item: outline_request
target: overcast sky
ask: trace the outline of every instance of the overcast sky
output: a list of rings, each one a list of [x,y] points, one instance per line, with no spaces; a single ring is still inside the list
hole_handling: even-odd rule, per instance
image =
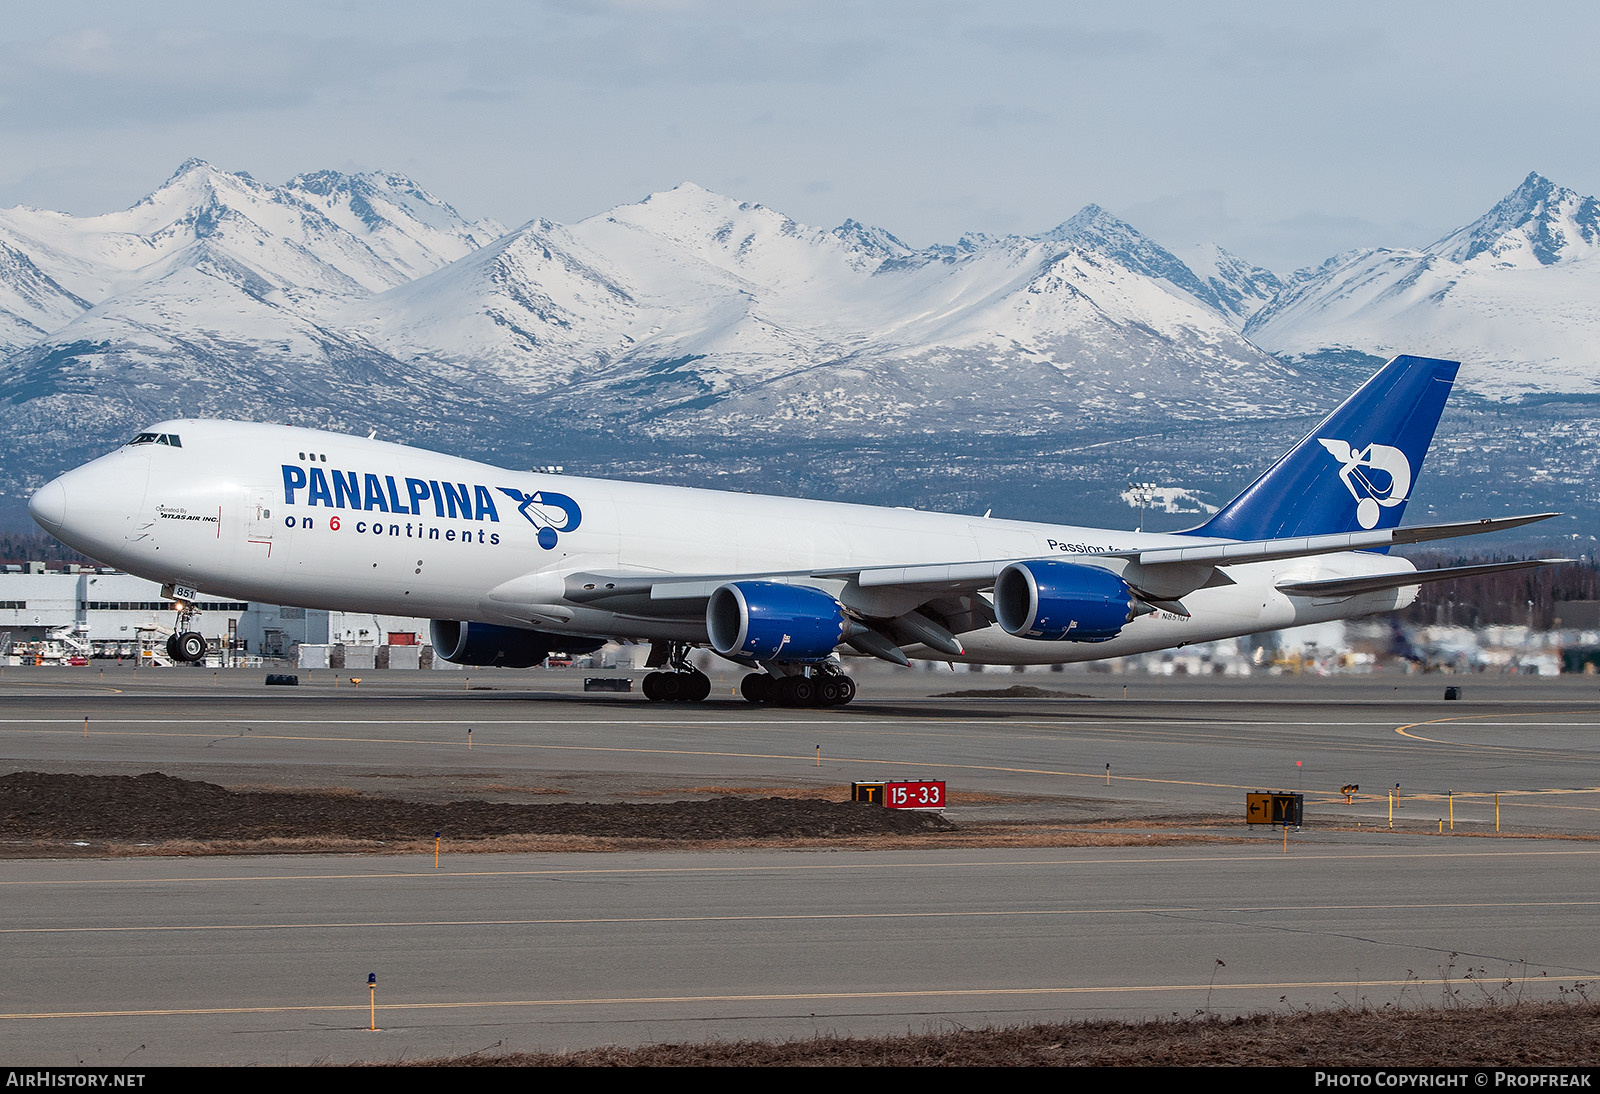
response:
[[[1595,140],[1600,6],[1586,3],[1130,3],[1126,4],[659,0],[523,0],[445,5],[397,0],[237,5],[79,1],[9,6],[0,33],[0,207],[21,203],[85,214],[129,206],[192,155],[273,183],[316,168],[407,173],[469,216],[491,216],[513,227],[538,215],[569,222],[688,180],[828,228],[850,217],[883,226],[915,246],[952,241],[964,231],[1038,233],[1096,201],[1175,250],[1207,239],[1283,273],[1358,244],[1420,245],[1472,220],[1534,169],[1584,194],[1600,193],[1600,141]]]

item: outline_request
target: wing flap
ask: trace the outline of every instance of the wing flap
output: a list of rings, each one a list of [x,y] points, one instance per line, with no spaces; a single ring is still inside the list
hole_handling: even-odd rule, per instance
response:
[[[859,585],[866,588],[890,586],[927,586],[955,588],[980,588],[986,582],[992,582],[1006,566],[1022,559],[1005,559],[989,561],[868,568],[856,570],[819,571],[813,576],[824,577],[854,577]]]

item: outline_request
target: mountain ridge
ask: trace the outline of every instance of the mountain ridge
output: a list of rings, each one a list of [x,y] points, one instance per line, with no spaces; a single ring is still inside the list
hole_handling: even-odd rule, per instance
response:
[[[0,476],[0,491],[12,496],[155,417],[201,414],[367,431],[428,443],[445,434],[508,453],[569,436],[687,445],[703,438],[744,438],[757,447],[895,442],[909,436],[1048,437],[1087,429],[1145,431],[1210,421],[1259,422],[1320,412],[1376,353],[1414,352],[1463,358],[1462,389],[1496,397],[1600,392],[1585,339],[1600,322],[1600,206],[1533,173],[1479,219],[1425,247],[1352,250],[1285,279],[1210,244],[1172,251],[1096,204],[1035,235],[967,235],[915,249],[884,228],[850,219],[828,230],[688,182],[566,225],[537,217],[514,229],[466,217],[405,175],[309,170],[275,186],[192,159],[129,209],[82,218],[22,207],[0,211],[0,433],[60,450],[21,454]]]
[[[1534,171],[1481,217],[1422,248],[1363,248],[1342,253],[1301,274],[1243,325],[1246,337],[1291,362],[1356,350],[1382,356],[1412,351],[1463,360],[1459,383],[1468,390],[1498,398],[1538,394],[1584,395],[1600,392],[1600,217],[1600,202],[1554,184]]]

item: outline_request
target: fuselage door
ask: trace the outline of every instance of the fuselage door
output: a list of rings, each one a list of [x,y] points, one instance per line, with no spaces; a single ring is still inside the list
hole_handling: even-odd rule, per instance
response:
[[[245,489],[244,508],[244,522],[246,541],[267,543],[273,542],[275,528],[280,525],[273,517],[276,490],[269,487],[249,487]]]

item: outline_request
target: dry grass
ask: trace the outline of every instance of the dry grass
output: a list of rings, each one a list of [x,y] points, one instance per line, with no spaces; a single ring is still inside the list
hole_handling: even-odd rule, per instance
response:
[[[741,1041],[598,1049],[565,1053],[487,1054],[407,1062],[413,1066],[553,1067],[558,1066],[1050,1066],[1592,1067],[1600,1051],[1600,1004],[1588,1002],[1581,984],[1569,1002],[1460,1005],[1441,1009],[1385,1007],[1146,1021],[1090,1021],[983,1030],[960,1030],[879,1038],[823,1037],[779,1043]]]

